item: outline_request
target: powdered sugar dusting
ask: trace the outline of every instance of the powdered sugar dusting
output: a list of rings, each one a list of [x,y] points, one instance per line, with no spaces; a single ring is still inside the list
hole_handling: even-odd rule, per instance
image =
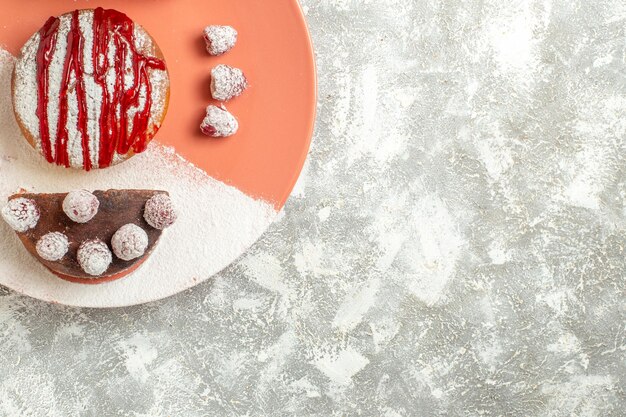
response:
[[[160,189],[168,191],[175,202],[185,202],[184,211],[174,226],[166,230],[150,258],[133,274],[121,280],[95,286],[76,284],[56,278],[26,252],[8,226],[0,223],[0,232],[8,237],[0,240],[0,283],[30,296],[67,304],[98,307],[136,304],[172,295],[210,277],[228,265],[245,251],[260,236],[276,217],[277,213],[271,204],[248,197],[240,191],[217,181],[176,154],[173,149],[154,143],[143,153],[123,164],[103,171],[80,173],[45,163],[24,141],[12,113],[10,93],[11,74],[14,60],[7,52],[0,50],[0,198],[6,198],[21,187],[33,192],[66,192],[73,189]]]
[[[76,89],[72,89],[68,94],[68,112],[67,119],[68,141],[68,152],[70,165],[74,167],[82,167],[84,164],[84,160],[82,140],[82,136],[78,127],[79,121],[78,113],[79,111],[79,103]],[[72,84],[76,83],[76,78],[75,73],[72,72],[70,79],[71,79],[70,83]],[[90,148],[89,155],[94,155],[92,148]],[[92,139],[88,143],[93,144]]]

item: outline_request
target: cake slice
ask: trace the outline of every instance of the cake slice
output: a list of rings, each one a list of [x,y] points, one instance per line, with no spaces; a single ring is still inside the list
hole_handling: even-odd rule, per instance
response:
[[[161,236],[164,228],[170,226],[177,218],[167,192],[151,190],[114,190],[89,192],[84,189],[68,193],[52,194],[19,193],[10,197],[7,205],[2,210],[2,216],[17,234],[28,252],[53,273],[62,279],[77,283],[96,284],[119,279],[132,273],[151,255]]]

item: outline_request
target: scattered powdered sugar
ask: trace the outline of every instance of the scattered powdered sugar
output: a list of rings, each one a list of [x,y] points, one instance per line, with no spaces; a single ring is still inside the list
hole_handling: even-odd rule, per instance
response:
[[[212,69],[211,74],[211,92],[213,99],[221,101],[227,101],[242,94],[248,86],[246,77],[240,69],[221,64]]]
[[[14,231],[22,233],[28,231],[36,226],[40,217],[40,212],[36,204],[33,200],[24,198],[15,198],[8,202],[6,206],[2,208],[1,213],[3,218],[11,227]]]
[[[151,256],[137,271],[122,280],[96,285],[75,284],[57,278],[27,252],[9,227],[0,222],[0,231],[5,237],[0,239],[0,284],[32,297],[72,305],[92,307],[111,307],[137,304],[173,295],[211,277],[232,262],[256,241],[278,215],[272,204],[251,198],[235,188],[215,180],[176,154],[173,149],[154,143],[143,153],[118,166],[86,173],[62,168],[46,163],[24,140],[13,116],[10,93],[11,77],[14,60],[10,54],[0,49],[0,197],[3,201],[21,187],[31,192],[65,192],[76,189],[102,190],[113,189],[152,189],[169,191],[173,200],[181,204],[181,212],[175,225],[165,231]]]
[[[165,194],[157,194],[149,199],[146,203],[144,211],[144,218],[148,224],[156,229],[163,230],[174,224],[178,216],[175,208],[170,197]]]
[[[237,41],[238,34],[236,30],[229,26],[224,26],[212,25],[206,27],[203,32],[209,54],[215,56],[223,54],[233,48]]]
[[[97,214],[100,204],[98,198],[90,192],[85,190],[75,190],[69,192],[64,199],[62,206],[64,213],[73,221],[77,223],[88,223]]]
[[[52,232],[41,237],[36,244],[36,251],[41,258],[45,260],[54,262],[63,258],[67,253],[69,249],[69,240],[65,234],[58,232]]]
[[[82,243],[79,248],[77,254],[77,259],[79,264],[85,273],[94,276],[99,276],[105,273],[112,262],[112,254],[107,245],[103,242],[99,240],[89,240]]]
[[[134,224],[128,224],[123,226],[113,235],[111,243],[114,254],[119,258],[125,261],[129,261],[141,257],[145,252],[149,243],[149,239],[147,233],[140,227]]]
[[[209,105],[206,110],[206,115],[201,125],[201,130],[203,134],[213,137],[228,137],[233,135],[238,131],[239,125],[237,119],[229,112],[225,108],[221,108],[213,105]]]

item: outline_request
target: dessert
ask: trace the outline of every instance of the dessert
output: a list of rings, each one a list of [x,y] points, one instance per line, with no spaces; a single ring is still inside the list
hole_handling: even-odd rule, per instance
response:
[[[37,254],[43,259],[47,261],[52,261],[52,262],[61,260],[67,253],[69,249],[69,241],[66,235],[59,232],[52,232],[43,236],[37,241],[36,248]]]
[[[146,203],[144,211],[144,219],[149,225],[159,230],[163,230],[171,226],[177,219],[177,213],[169,196],[169,195],[161,193],[162,194],[157,194],[150,198]]]
[[[211,72],[211,94],[213,99],[223,102],[227,101],[242,94],[248,87],[247,79],[241,70],[227,65],[222,64],[213,68]],[[206,115],[200,126],[200,130],[204,135],[217,138],[233,136],[238,130],[239,124],[236,118],[222,106],[209,105],[206,110]],[[223,54],[233,48],[237,40],[237,31],[229,26],[222,26],[213,25],[205,27],[204,36],[209,54],[215,56]]]
[[[171,200],[166,192],[149,190],[115,190],[88,192],[80,190],[61,194],[33,194],[23,193],[11,196],[7,204],[1,211],[5,220],[17,234],[27,250],[47,268],[60,278],[73,282],[95,284],[122,278],[137,269],[153,251],[162,234],[162,230],[175,222],[177,216]],[[91,195],[98,200],[98,210],[88,222],[77,222],[70,218],[64,209],[64,202],[76,195]]]
[[[143,255],[148,246],[149,240],[147,233],[143,229],[136,225],[131,223],[123,226],[114,234],[111,243],[114,252],[117,257],[123,260],[128,261],[135,259]]]
[[[37,226],[40,218],[40,210],[33,199],[20,197],[22,198],[11,199],[9,202],[0,212],[4,220],[17,232],[23,233]]]
[[[98,239],[85,241],[81,244],[77,252],[77,259],[80,266],[85,273],[92,276],[99,276],[105,273],[113,261],[113,256],[107,245],[102,241]]]
[[[73,221],[77,223],[87,223],[97,214],[100,204],[98,198],[93,194],[85,190],[76,190],[68,193],[63,202],[62,207],[65,214]]]
[[[238,34],[236,30],[229,26],[210,25],[205,28],[203,33],[207,48],[208,53],[213,56],[218,56],[227,52],[233,48],[237,41]]]
[[[206,116],[201,125],[201,130],[205,135],[213,137],[228,137],[233,135],[237,132],[239,127],[238,122],[235,117],[224,108],[221,108],[213,105],[209,105],[206,110]]]
[[[227,101],[242,94],[247,89],[248,85],[247,79],[241,70],[222,64],[212,69],[211,74],[211,94],[214,99],[222,102]]]
[[[141,27],[121,12],[99,8],[93,10],[76,10],[58,17],[51,17],[40,30],[26,42],[15,65],[12,88],[14,109],[19,126],[29,143],[42,154],[49,163],[86,170],[106,168],[144,151],[160,127],[166,114],[169,97],[169,79],[163,55],[153,38]]]

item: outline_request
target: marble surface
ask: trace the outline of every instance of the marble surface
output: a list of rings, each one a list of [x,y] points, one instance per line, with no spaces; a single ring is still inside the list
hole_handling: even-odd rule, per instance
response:
[[[211,281],[162,302],[119,310],[83,310],[46,304],[0,289],[0,416],[288,416],[626,416],[626,317],[625,288],[626,256],[626,4],[621,0],[471,0],[465,1],[413,0],[302,0],[319,56],[320,109],[315,140],[305,171],[283,215],[258,244],[237,263]]]

